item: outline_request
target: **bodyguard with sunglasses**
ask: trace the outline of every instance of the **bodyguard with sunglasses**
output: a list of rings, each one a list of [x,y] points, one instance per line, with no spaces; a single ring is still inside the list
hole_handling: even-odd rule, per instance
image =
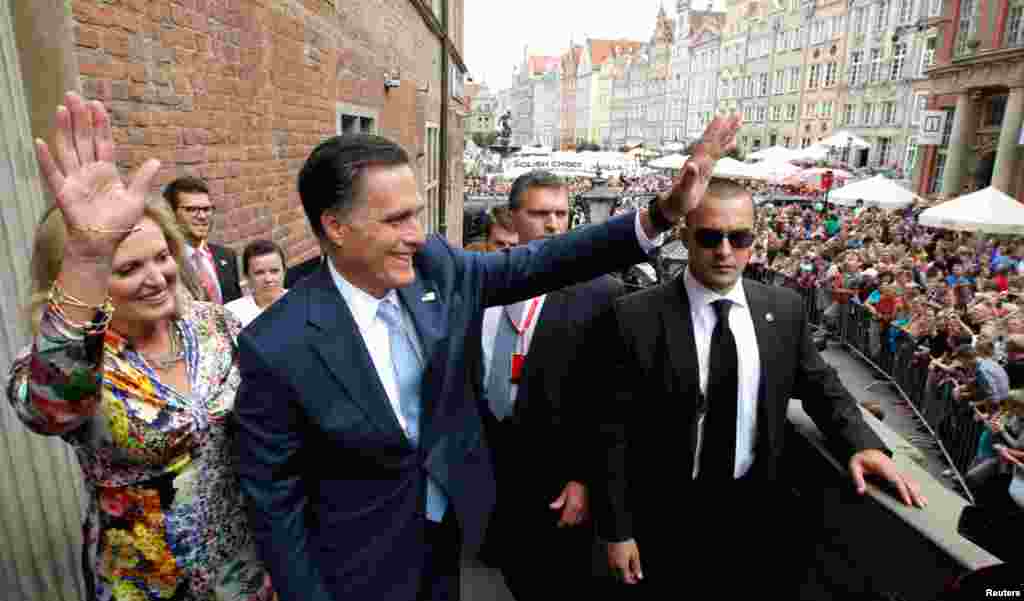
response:
[[[858,492],[864,493],[866,474],[890,481],[906,505],[925,506],[916,484],[898,472],[883,443],[865,423],[855,401],[812,345],[800,296],[789,290],[741,279],[754,243],[754,208],[750,192],[731,181],[712,179],[699,205],[687,213],[684,238],[689,252],[689,267],[677,280],[618,299],[603,328],[608,364],[594,371],[601,374],[608,394],[594,401],[600,414],[602,462],[597,471],[592,500],[599,536],[607,541],[610,569],[625,586],[624,597],[662,599],[667,588],[681,584],[722,588],[730,598],[744,598],[744,592],[796,599],[807,557],[792,553],[797,538],[794,529],[808,520],[791,513],[797,503],[777,481],[788,401],[796,397],[848,466]],[[735,581],[713,580],[725,561],[743,563],[743,568],[725,572],[744,575]]]

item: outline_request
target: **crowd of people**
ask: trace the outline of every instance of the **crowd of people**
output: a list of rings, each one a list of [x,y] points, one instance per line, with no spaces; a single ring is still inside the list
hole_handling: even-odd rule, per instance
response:
[[[88,496],[82,564],[90,598],[100,601],[329,601],[341,598],[432,601],[459,599],[461,558],[480,553],[501,568],[518,599],[611,593],[591,573],[591,547],[599,538],[622,598],[659,599],[678,582],[678,540],[696,536],[705,552],[689,561],[701,589],[716,586],[716,566],[740,544],[761,563],[730,590],[796,597],[804,555],[776,554],[778,540],[799,530],[798,504],[778,475],[788,401],[796,396],[844,462],[860,495],[871,476],[886,480],[906,506],[926,506],[916,482],[902,474],[850,395],[812,346],[800,296],[741,277],[749,262],[803,277],[807,285],[841,281],[835,294],[855,296],[890,322],[939,336],[939,319],[950,325],[950,354],[936,357],[940,368],[969,371],[968,353],[984,352],[1000,339],[986,321],[1015,319],[1023,260],[1014,247],[980,238],[940,238],[915,226],[912,214],[895,218],[869,210],[817,212],[785,207],[757,217],[750,191],[710,175],[715,162],[734,147],[739,117],[714,118],[678,179],[625,182],[638,194],[671,185],[671,191],[602,224],[570,231],[570,197],[592,184],[535,171],[515,179],[500,227],[508,236],[483,252],[465,251],[423,232],[421,199],[410,156],[392,141],[366,133],[329,137],[312,151],[298,175],[299,198],[324,255],[300,266],[302,277],[287,278],[284,251],[269,241],[252,242],[243,252],[241,274],[234,253],[208,241],[216,205],[203,181],[185,177],[166,187],[164,199],[146,200],[160,162],[147,160],[129,182],[118,175],[110,118],[104,106],[69,93],[57,113],[56,144],[36,143],[40,171],[57,203],[38,224],[32,262],[32,342],[12,364],[6,396],[23,424],[40,435],[59,436],[76,450]],[[607,275],[647,261],[673,225],[683,222],[689,267],[678,279],[629,296]],[[985,359],[975,359],[976,387],[993,424],[1012,396]],[[679,462],[671,493],[652,466],[668,453]],[[702,520],[664,517],[666,492]],[[917,308],[941,278],[952,278],[930,313]],[[992,444],[1001,461],[1019,461],[1018,450]],[[904,287],[887,294],[871,269]],[[960,344],[975,329],[979,339],[969,349]],[[994,437],[1017,428],[1005,419]]]

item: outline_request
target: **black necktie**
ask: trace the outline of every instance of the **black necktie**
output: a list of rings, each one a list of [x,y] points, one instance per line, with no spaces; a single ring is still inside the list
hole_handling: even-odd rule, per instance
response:
[[[730,300],[720,299],[712,303],[717,317],[717,323],[712,334],[710,348],[709,374],[707,387],[708,409],[703,428],[704,443],[700,455],[699,478],[704,481],[721,482],[734,479],[736,442],[738,367],[736,342],[728,322],[728,316],[731,305]]]

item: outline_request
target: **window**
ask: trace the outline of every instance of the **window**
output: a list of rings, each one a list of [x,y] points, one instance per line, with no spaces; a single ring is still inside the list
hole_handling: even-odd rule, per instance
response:
[[[845,14],[834,17],[835,20],[832,35],[833,38],[837,38],[846,32],[847,22],[847,17]]]
[[[857,85],[860,79],[861,70],[862,52],[860,51],[856,51],[851,54],[850,66],[849,75],[850,73],[849,82],[851,86]]]
[[[775,39],[775,43],[777,51],[781,51],[785,49],[785,42],[786,32],[780,30],[776,32]]]
[[[749,141],[749,137],[747,136],[743,136],[740,141],[740,145],[744,148],[748,147]]]
[[[816,44],[821,42],[825,39],[824,32],[824,21],[819,19],[815,21],[811,24],[811,43]]]
[[[812,118],[816,116],[816,103],[805,103],[805,118]]]
[[[946,153],[939,153],[936,158],[935,166],[928,187],[928,192],[931,194],[936,194],[942,192],[942,182],[946,160]]]
[[[769,75],[767,72],[759,74],[760,82],[760,96],[767,96],[769,89]]]
[[[807,89],[814,89],[818,87],[818,79],[819,75],[820,65],[816,64],[810,66],[809,73]]]
[[[925,110],[927,102],[927,94],[916,94],[913,99],[913,104],[911,110],[911,125],[919,125],[922,111]]]
[[[930,68],[934,64],[937,41],[937,36],[933,36],[926,39],[919,72],[919,76],[924,76],[926,69]]]
[[[986,110],[985,124],[989,126],[1001,126],[1004,118],[1008,96],[1006,95],[998,95],[990,98]]]
[[[743,106],[743,115],[744,121],[749,122],[753,122],[753,108],[750,104]]]
[[[781,109],[782,109],[781,105],[772,105],[770,111],[770,121],[780,121],[782,114]]]
[[[898,0],[898,6],[897,23],[902,24],[906,23],[911,20],[912,8],[911,0]]]
[[[955,109],[949,108],[945,110],[945,120],[940,146],[944,147],[948,147],[950,141],[955,113]]]
[[[865,32],[865,27],[867,12],[866,8],[862,7],[854,10],[852,25],[854,34],[861,34]]]
[[[844,125],[849,125],[853,123],[853,114],[854,106],[851,104],[845,104],[843,108],[842,123]]]
[[[823,102],[822,110],[819,113],[819,117],[827,119],[831,119],[833,110],[833,101],[829,100]]]
[[[745,77],[745,88],[744,97],[750,98],[755,96],[755,83],[753,75]]]
[[[877,146],[878,150],[877,157],[877,164],[880,166],[884,166],[889,162],[890,156],[889,156],[892,146],[890,138],[884,137],[877,139]]]
[[[776,71],[772,82],[773,86],[773,94],[780,94],[784,93],[784,75],[785,71],[781,69]]]
[[[427,123],[426,128],[424,178],[424,190],[427,202],[426,210],[424,214],[424,229],[431,233],[437,231],[440,213],[440,203],[439,168],[441,159],[440,152],[440,131],[439,126]]]
[[[801,141],[801,149],[806,148],[810,146],[811,144],[811,139],[809,138],[802,138]]]
[[[872,125],[874,122],[874,105],[871,103],[866,103],[862,105],[861,122],[862,125]]]
[[[787,107],[787,112],[786,121],[793,121],[796,119],[797,111],[797,104],[788,104]]]
[[[794,92],[799,90],[800,86],[801,78],[801,66],[789,67],[789,73],[790,79],[788,88],[790,92]]]
[[[836,81],[836,77],[838,66],[836,62],[829,62],[825,67],[825,76],[824,87],[831,87],[835,85]]]
[[[756,107],[756,122],[765,122],[767,119],[767,107],[763,105]]]
[[[348,104],[338,103],[336,106],[336,131],[338,135],[354,133],[376,133],[376,112],[372,111]]]
[[[890,80],[901,80],[903,76],[903,68],[906,55],[906,44],[902,43],[898,43],[894,45],[892,62],[890,72]]]
[[[883,0],[879,5],[878,3],[874,30],[879,32],[884,31],[887,26],[888,22],[889,4],[888,0]]]
[[[942,4],[943,0],[928,0],[928,17],[936,17],[941,16],[942,8]]]
[[[1024,6],[1015,6],[1010,9],[1007,20],[1006,35],[1005,45],[1010,47],[1024,45],[1024,27],[1022,27],[1022,19],[1024,19]]]
[[[908,179],[913,172],[916,166],[916,162],[918,154],[918,147],[916,139],[917,138],[911,137],[908,139],[905,153],[903,172]]]
[[[792,144],[792,137],[786,135],[783,139],[783,146],[787,148],[790,148]]]
[[[894,124],[896,121],[896,106],[895,102],[882,102],[882,117],[881,122],[885,124]]]
[[[956,36],[956,54],[961,55],[967,52],[968,48],[968,42],[974,37],[976,24],[975,13],[976,7],[975,0],[960,0],[960,10],[959,25]]]
[[[871,49],[871,62],[869,79],[869,83],[875,83],[879,81],[881,77],[882,64],[881,63],[881,52],[879,48]]]

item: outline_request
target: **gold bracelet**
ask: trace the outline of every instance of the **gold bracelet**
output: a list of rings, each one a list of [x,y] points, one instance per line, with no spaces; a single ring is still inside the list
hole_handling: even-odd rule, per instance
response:
[[[92,226],[76,226],[68,223],[66,228],[73,230],[89,233],[104,234],[124,234],[126,235],[138,232],[142,230],[142,226],[136,226],[129,229],[109,229]]]

